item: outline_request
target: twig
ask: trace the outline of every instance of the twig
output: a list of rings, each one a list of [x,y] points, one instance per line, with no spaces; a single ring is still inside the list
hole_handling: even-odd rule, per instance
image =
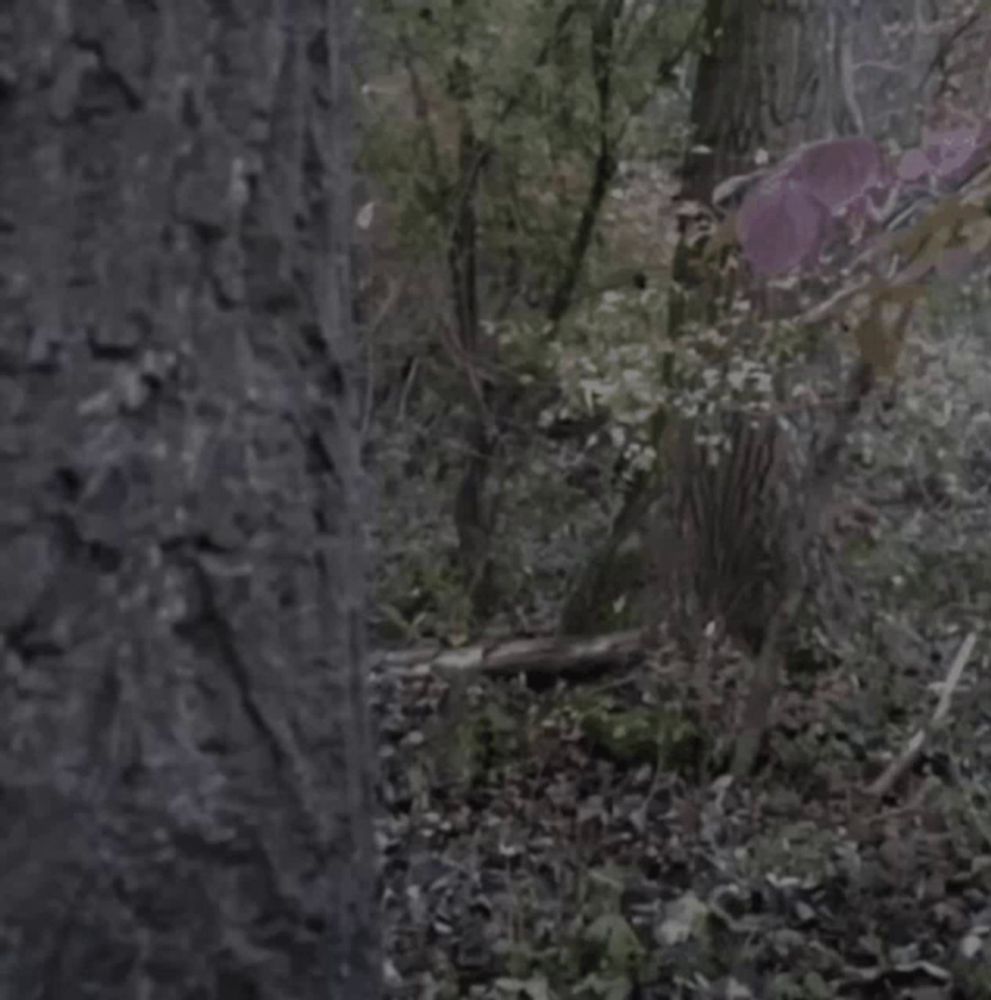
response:
[[[950,666],[947,676],[942,686],[941,695],[930,721],[915,732],[902,752],[868,788],[868,794],[877,798],[883,798],[914,764],[920,755],[930,735],[944,723],[949,712],[952,696],[959,683],[964,669],[972,653],[977,637],[974,631],[966,636]]]

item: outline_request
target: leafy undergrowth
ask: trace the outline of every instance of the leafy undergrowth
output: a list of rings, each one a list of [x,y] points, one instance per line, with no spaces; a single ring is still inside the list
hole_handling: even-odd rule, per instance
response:
[[[937,325],[910,350],[895,410],[865,419],[855,437],[837,508],[857,499],[874,515],[844,528],[845,566],[857,613],[810,625],[816,657],[792,658],[758,774],[743,787],[723,777],[739,699],[740,662],[727,654],[704,672],[663,647],[627,673],[536,692],[519,680],[450,686],[425,668],[374,674],[374,697],[382,735],[383,875],[390,995],[395,1000],[605,1000],[907,998],[914,1000],[991,1000],[991,685],[986,624],[991,614],[991,358],[986,331],[991,308],[985,303],[941,331]],[[886,802],[875,802],[863,792],[932,712],[950,659],[969,630],[978,632],[977,647],[953,700],[948,726],[933,736],[917,765]],[[555,535],[546,547],[562,558],[563,544]],[[573,524],[551,503],[558,526]],[[540,553],[529,562],[558,566]]]
[[[623,674],[535,693],[521,680],[450,685],[423,669],[375,676],[375,699],[382,734],[384,887],[391,998],[497,998],[501,1000],[723,998],[767,1000],[844,997],[991,998],[991,921],[991,819],[980,779],[991,773],[991,752],[971,737],[983,724],[973,679],[953,728],[938,735],[891,801],[876,803],[862,792],[932,707],[889,698],[866,712],[864,673],[881,669],[873,663],[791,671],[757,776],[743,788],[723,776],[742,666],[725,655],[704,681],[668,647]],[[941,679],[942,666],[930,661],[933,680]],[[694,689],[708,692],[703,700],[685,696]]]

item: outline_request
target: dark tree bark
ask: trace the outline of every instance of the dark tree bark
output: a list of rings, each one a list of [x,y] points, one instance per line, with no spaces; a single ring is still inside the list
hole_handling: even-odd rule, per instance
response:
[[[692,144],[682,165],[682,200],[707,205],[718,182],[757,168],[756,154],[762,149],[773,160],[807,142],[832,136],[854,134],[863,129],[862,112],[844,68],[851,60],[857,17],[844,3],[820,1],[798,6],[786,0],[707,0],[703,28],[704,48],[698,63],[691,110]],[[673,265],[675,283],[669,325],[676,332],[683,321],[716,314],[732,290],[712,286],[712,278],[700,257],[706,243],[693,238],[693,215],[686,213],[682,218],[684,229]]]
[[[479,308],[479,239],[477,205],[481,172],[487,153],[475,132],[467,107],[473,87],[471,68],[458,53],[453,60],[448,76],[448,89],[458,108],[458,177],[447,257],[457,349],[464,354],[466,369],[480,361],[491,361],[497,352],[495,338],[483,331]],[[492,384],[469,376],[466,396],[468,413],[464,437],[466,445],[465,465],[454,500],[454,521],[458,537],[458,557],[475,618],[483,622],[491,613],[496,594],[490,542],[495,528],[495,505],[487,495],[487,483],[497,447],[491,411],[495,402]],[[462,0],[456,0],[455,7],[459,15],[458,40],[461,44],[468,29]]]
[[[753,422],[731,413],[722,414],[722,426],[731,429],[731,446],[715,471],[693,443],[673,450],[668,471],[674,495],[673,540],[658,553],[677,598],[679,628],[700,647],[702,630],[711,619],[747,650],[753,661],[732,768],[741,778],[753,768],[779,676],[782,642],[798,613],[810,575],[806,564],[819,553],[822,514],[849,426],[874,381],[867,367],[856,371],[840,418],[830,430],[823,453],[799,456],[776,418]],[[851,72],[857,13],[845,3],[819,2],[797,6],[784,0],[706,0],[705,50],[699,62],[691,114],[694,141],[683,165],[683,199],[707,206],[719,181],[755,169],[760,149],[775,159],[811,140],[860,133],[866,126]],[[687,323],[708,323],[731,308],[740,278],[727,279],[704,258],[708,242],[694,226],[703,213],[687,213],[674,263],[669,329],[676,337]],[[765,318],[788,303],[751,294],[750,307]],[[676,428],[675,439],[694,438],[693,426]]]
[[[349,312],[350,128],[348,86],[349,0],[52,3],[18,0],[0,9],[0,807],[0,997],[34,998],[375,999],[380,977],[371,814],[373,754],[364,692],[364,492],[357,425],[356,359]]]

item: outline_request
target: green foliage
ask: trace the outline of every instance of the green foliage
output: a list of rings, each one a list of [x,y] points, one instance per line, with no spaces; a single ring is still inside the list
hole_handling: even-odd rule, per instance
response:
[[[580,976],[575,988],[577,997],[590,1000],[626,1000],[632,993],[635,981],[648,973],[652,958],[622,912],[622,892],[629,876],[623,869],[612,864],[588,872],[580,887],[580,911],[582,916],[574,921],[560,957],[566,968],[570,969],[569,979]]]
[[[742,867],[756,875],[769,876],[778,879],[797,879],[812,884],[830,875],[842,862],[844,847],[843,838],[836,831],[812,822],[799,821],[778,829],[771,835],[758,835],[750,843],[747,856]],[[782,798],[787,799],[786,793],[782,793]]]
[[[446,635],[466,634],[471,613],[469,603],[458,574],[449,561],[438,557],[437,553],[420,546],[410,546],[405,551],[398,571],[388,575],[380,589],[377,610],[380,621],[378,630],[383,640],[396,639],[412,642],[427,635],[436,634],[441,624]]]
[[[839,267],[766,289],[775,309],[737,308],[755,303],[727,301],[716,322],[667,330],[669,244],[676,228],[655,199],[669,183],[661,163],[638,189],[633,173],[678,145],[685,133],[673,110],[672,88],[659,85],[660,71],[689,35],[700,5],[512,0],[498,4],[453,0],[426,6],[376,0],[365,13],[371,50],[364,102],[363,165],[384,189],[403,255],[446,267],[458,210],[470,197],[477,221],[481,329],[498,348],[498,377],[533,390],[534,410],[519,417],[521,426],[533,416],[543,430],[567,420],[595,425],[581,445],[600,462],[605,448],[618,459],[610,490],[659,465],[663,424],[673,414],[701,420],[725,407],[768,408],[775,404],[776,378],[789,368],[788,403],[806,398],[816,407],[824,396],[792,370],[809,359],[823,336],[840,338],[834,320],[846,317],[863,354],[889,367],[897,357],[906,329],[881,314],[900,304],[906,322],[922,282],[951,250],[986,251],[991,235],[983,207],[948,195],[938,209],[895,234],[890,255],[898,280],[877,283],[862,297],[845,296],[826,322],[807,326],[795,317],[837,290]],[[386,602],[400,630],[415,633],[447,615],[461,633],[468,616],[448,571],[405,566]],[[569,312],[560,322],[548,323],[547,304],[570,266],[582,212],[588,207],[601,151],[609,152],[608,186]],[[735,288],[742,261],[730,250],[731,225],[717,255]],[[431,407],[448,407],[451,392],[431,393]],[[532,560],[514,562],[507,591],[520,586],[518,567]],[[773,313],[790,321],[757,322],[754,317]],[[436,436],[457,437],[452,419]],[[633,285],[635,273],[646,275],[646,288]],[[496,469],[499,491],[507,479]],[[449,308],[442,293],[437,311]]]
[[[780,973],[775,976],[771,984],[771,997],[775,1000],[831,1000],[838,995],[831,985],[827,983],[819,973],[813,970],[808,972]]]
[[[465,683],[463,678],[452,681],[455,698],[439,719],[434,736],[427,749],[433,759],[436,771],[446,784],[456,787],[468,787],[484,773],[510,764],[525,752],[525,721],[511,716],[492,698],[473,709],[457,691],[457,685]]]
[[[679,712],[661,707],[621,708],[613,706],[609,701],[593,700],[579,708],[579,727],[594,751],[625,767],[635,768],[644,765],[691,774],[697,770],[703,755],[705,742],[697,725]]]
[[[480,403],[478,364],[494,381],[520,388],[523,401],[513,414],[517,427],[531,427],[549,398],[567,397],[556,413],[618,417],[607,441],[582,442],[582,461],[611,462],[618,447],[625,463],[640,467],[653,461],[650,438],[639,425],[648,405],[653,373],[639,374],[634,332],[656,328],[664,297],[657,291],[674,225],[662,213],[672,185],[669,174],[657,163],[634,185],[628,171],[663,151],[679,153],[686,95],[674,92],[669,71],[695,23],[699,2],[678,5],[524,0],[495,4],[458,0],[423,6],[377,0],[364,13],[369,50],[363,96],[362,169],[375,183],[375,219],[386,219],[391,256],[386,264],[422,286],[424,271],[436,277],[415,306],[434,311],[396,329],[395,339],[421,356],[443,341],[442,363],[419,368],[419,394],[403,412],[404,421],[428,423],[435,448],[456,469],[463,460],[464,413]],[[447,560],[458,544],[445,540],[442,550],[391,536],[383,599],[391,631],[409,635],[450,627],[461,633],[467,617]],[[601,325],[588,334],[606,349],[618,294],[626,310],[633,274],[648,273],[651,288],[622,358],[596,358],[579,373],[571,362],[583,336],[546,320],[556,296],[581,305],[582,326]],[[451,343],[451,272],[459,213],[469,201],[475,221],[479,335],[487,342],[483,359],[472,354],[477,345]],[[561,484],[570,455],[547,454],[513,458],[527,466],[508,471],[493,464],[488,480],[492,494],[525,493],[532,512],[535,470],[546,465],[550,484]],[[538,561],[532,553],[511,560],[514,542],[496,551],[496,575],[508,592],[531,586],[520,570]],[[574,520],[572,495],[559,489],[542,507],[555,528]],[[451,478],[432,484],[436,507],[449,516]],[[617,389],[608,399],[578,383],[596,379]],[[423,459],[421,482],[434,474],[433,460]],[[585,217],[593,223],[583,245],[578,238]],[[385,528],[402,533],[409,516]],[[432,520],[414,520],[436,537]],[[594,197],[597,176],[606,186]]]
[[[476,201],[485,265],[493,274],[519,266],[532,292],[545,293],[558,282],[569,255],[579,215],[588,198],[596,156],[604,136],[617,164],[649,135],[643,128],[631,128],[658,93],[657,68],[675,55],[693,22],[696,5],[623,5],[509,0],[495,5],[474,0],[450,0],[423,9],[377,0],[368,17],[375,44],[376,71],[366,86],[363,168],[387,187],[404,247],[410,252],[443,251],[460,200],[477,177],[480,197]],[[602,24],[612,25],[612,51],[603,53]],[[476,154],[469,164],[463,160],[465,136],[471,136]],[[601,89],[603,72],[608,73],[607,95]]]
[[[783,324],[766,336],[757,351],[753,340],[739,336],[739,330],[712,328],[682,331],[676,339],[666,333],[667,296],[660,290],[609,292],[575,310],[548,349],[562,390],[562,399],[540,416],[543,423],[595,413],[607,413],[606,433],[623,458],[626,475],[653,468],[658,458],[663,423],[658,416],[673,411],[687,418],[707,416],[720,407],[735,405],[759,409],[772,405],[774,373],[803,355],[808,347],[807,340]]]

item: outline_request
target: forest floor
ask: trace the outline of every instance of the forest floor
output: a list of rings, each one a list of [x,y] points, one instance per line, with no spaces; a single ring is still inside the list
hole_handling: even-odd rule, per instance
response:
[[[730,657],[711,684],[713,708],[689,704],[683,693],[693,684],[670,650],[661,649],[624,673],[535,693],[522,683],[477,681],[456,697],[444,683],[423,670],[379,681],[387,819],[382,823],[391,996],[407,998],[750,998],[910,997],[919,1000],[991,997],[991,814],[986,790],[991,761],[987,741],[936,738],[914,769],[884,802],[864,793],[913,729],[910,711],[882,714],[866,726],[862,692],[841,667],[791,676],[782,696],[761,772],[744,786],[720,774],[740,664]],[[952,729],[987,727],[978,705],[991,701],[968,682]]]
[[[978,1000],[991,997],[991,635],[991,356],[981,322],[973,332],[933,340],[915,356],[894,427],[858,431],[845,492],[875,510],[875,522],[850,545],[845,567],[861,608],[840,648],[790,660],[757,773],[744,783],[724,775],[740,700],[743,661],[727,651],[702,672],[669,645],[660,644],[624,670],[536,691],[523,680],[475,679],[453,688],[426,666],[373,672],[373,700],[381,734],[383,886],[390,997],[400,1000],[619,1000],[896,998]],[[977,640],[951,702],[947,725],[932,733],[914,765],[886,797],[870,796],[869,786],[933,714],[951,660],[971,632]]]

